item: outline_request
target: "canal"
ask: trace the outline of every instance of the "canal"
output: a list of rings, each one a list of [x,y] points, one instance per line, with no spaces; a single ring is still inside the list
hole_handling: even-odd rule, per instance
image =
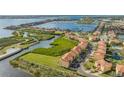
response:
[[[60,36],[55,36],[55,38],[48,40],[42,41],[39,43],[30,47],[29,48],[22,51],[10,57],[0,61],[0,77],[31,77],[31,75],[19,69],[16,69],[12,67],[9,63],[10,60],[14,59],[19,56],[36,48],[42,47],[45,48],[51,47],[50,43],[54,41],[55,39],[59,37]]]
[[[58,36],[54,36],[56,37],[50,40],[41,41],[41,42],[22,51],[18,53],[17,54],[5,59],[0,61],[0,77],[31,77],[31,75],[19,69],[16,69],[14,68],[9,64],[10,60],[14,59],[19,56],[36,48],[40,48],[41,47],[46,48],[51,47],[50,44],[52,42],[57,38],[58,38]],[[57,16],[59,17],[55,16],[57,17],[43,17],[36,19],[35,18],[29,19],[0,19],[0,38],[8,37],[12,36],[12,32],[13,32],[12,30],[2,29],[8,26],[14,25],[18,25],[26,23],[41,21],[43,20],[43,21],[48,19],[52,19],[63,18],[63,16]],[[54,28],[65,29],[69,29],[75,31],[81,31],[79,30],[85,31],[89,31],[95,29],[96,25],[96,24],[87,25],[79,24],[75,23],[77,22],[71,22],[67,21],[65,22],[61,21],[63,22],[51,22],[46,24],[38,25],[38,27],[49,28]],[[69,18],[74,19],[78,19],[82,16],[68,16]]]

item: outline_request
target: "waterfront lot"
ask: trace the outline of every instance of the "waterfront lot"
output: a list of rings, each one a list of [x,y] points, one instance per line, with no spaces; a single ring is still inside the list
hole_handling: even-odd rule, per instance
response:
[[[59,63],[60,56],[56,57],[43,55],[39,54],[31,53],[29,53],[20,57],[16,60],[11,61],[11,64],[14,66],[19,67],[25,70],[35,76],[80,76],[74,71],[72,71],[68,69],[66,69],[60,66]]]
[[[19,58],[20,59],[22,59],[26,61],[38,64],[46,65],[52,67],[58,68],[59,66],[58,62],[59,64],[59,58],[61,57],[55,57],[49,56],[38,54],[32,53],[28,53],[30,54],[27,54]]]
[[[47,40],[55,37],[55,36],[48,32],[41,31],[36,29],[27,28],[24,28],[20,29],[16,30],[18,31],[13,32],[13,36],[6,38],[1,38],[0,41],[0,53],[1,55],[6,53],[6,51],[10,48],[19,48],[23,49],[21,48],[26,48],[32,45],[33,44],[34,44],[42,40]]]
[[[71,40],[65,37],[66,36],[62,36],[56,39],[55,40],[55,41],[51,43],[52,47],[48,48],[38,48],[33,51],[32,51],[29,53],[23,55],[18,58],[15,59],[10,62],[14,67],[18,67],[24,69],[29,72],[33,74],[35,76],[78,76],[76,72],[74,71],[72,71],[68,69],[66,69],[60,66],[59,62],[60,58],[60,56],[67,52],[76,45],[77,45],[78,42],[73,40]]]
[[[38,48],[33,51],[33,53],[41,54],[45,55],[54,56],[60,56],[67,52],[71,49],[76,45],[77,45],[77,41],[73,40],[71,40],[63,36],[64,37],[61,37],[57,39],[52,43],[51,42],[52,47],[50,48]]]

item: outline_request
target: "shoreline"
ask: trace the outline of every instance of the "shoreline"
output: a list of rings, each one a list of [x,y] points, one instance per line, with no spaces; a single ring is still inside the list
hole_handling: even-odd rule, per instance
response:
[[[49,20],[35,22],[28,23],[17,25],[18,26],[14,25],[8,26],[3,29],[14,30],[15,30],[19,29],[23,27],[29,27],[38,25],[47,23],[55,21],[75,21],[71,19],[55,19],[51,20],[53,19],[47,19]]]
[[[20,48],[20,49],[15,51],[8,54],[4,54],[2,55],[4,56],[0,57],[0,61],[4,60],[5,59],[14,55],[24,50],[22,49],[24,48]]]
[[[16,54],[15,55],[21,52],[24,50],[28,49],[30,47],[33,46],[43,41],[45,41],[45,40],[41,40],[41,41],[36,41],[36,42],[29,44],[29,46],[23,48],[21,48],[20,49],[10,53],[9,54],[2,54],[6,56],[2,56],[2,57],[0,57],[0,61],[1,61]],[[50,40],[54,38],[46,39],[46,40]],[[55,37],[54,37],[55,38]]]

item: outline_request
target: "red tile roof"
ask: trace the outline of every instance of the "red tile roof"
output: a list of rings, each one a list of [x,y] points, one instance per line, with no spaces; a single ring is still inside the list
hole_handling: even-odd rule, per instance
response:
[[[68,53],[64,54],[61,59],[67,61],[65,62],[69,62],[73,60],[73,57],[70,53],[69,51]]]
[[[98,46],[98,50],[99,49],[106,51],[106,47],[100,46]]]
[[[69,38],[74,39],[79,41],[80,43],[72,49],[71,50],[71,51],[65,54],[61,57],[60,62],[61,66],[68,67],[69,67],[70,62],[72,62],[75,58],[75,57],[81,53],[82,49],[85,49],[86,48],[88,43],[87,40],[84,39],[79,37],[79,36],[76,35],[72,33],[66,32],[65,31],[65,35]]]
[[[81,48],[79,46],[75,46],[72,50],[73,52],[77,54],[77,55],[81,53]]]
[[[104,59],[104,54],[97,52],[95,52],[93,57],[94,57],[95,60],[99,60]]]
[[[97,51],[95,52],[100,53],[105,55],[106,53],[107,52],[102,49],[97,49]]]
[[[105,71],[107,71],[111,69],[112,67],[112,63],[110,63],[106,61],[103,59],[101,60],[99,60],[95,62],[95,66],[98,67],[96,68],[104,72]]]
[[[124,74],[124,65],[118,64],[116,66],[116,73],[119,73]]]
[[[67,53],[62,56],[60,60],[60,65],[64,67],[68,68],[71,62],[76,58],[76,54],[72,51],[71,51]]]
[[[104,46],[105,45],[105,41],[102,41],[102,40],[98,42],[98,45],[103,45]]]
[[[85,49],[87,47],[87,43],[83,42],[79,43],[78,45],[81,49]]]

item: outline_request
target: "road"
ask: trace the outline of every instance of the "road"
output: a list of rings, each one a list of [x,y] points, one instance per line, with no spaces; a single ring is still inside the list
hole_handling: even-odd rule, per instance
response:
[[[77,72],[83,76],[90,77],[97,77],[97,76],[90,73],[87,73],[84,68],[83,63],[81,63],[80,67],[79,67]]]
[[[86,71],[83,65],[89,58],[93,52],[93,50],[90,50],[92,51],[88,53],[85,59],[85,60],[80,63],[80,66],[77,71],[80,75],[88,77],[95,77],[97,76],[87,72]]]

